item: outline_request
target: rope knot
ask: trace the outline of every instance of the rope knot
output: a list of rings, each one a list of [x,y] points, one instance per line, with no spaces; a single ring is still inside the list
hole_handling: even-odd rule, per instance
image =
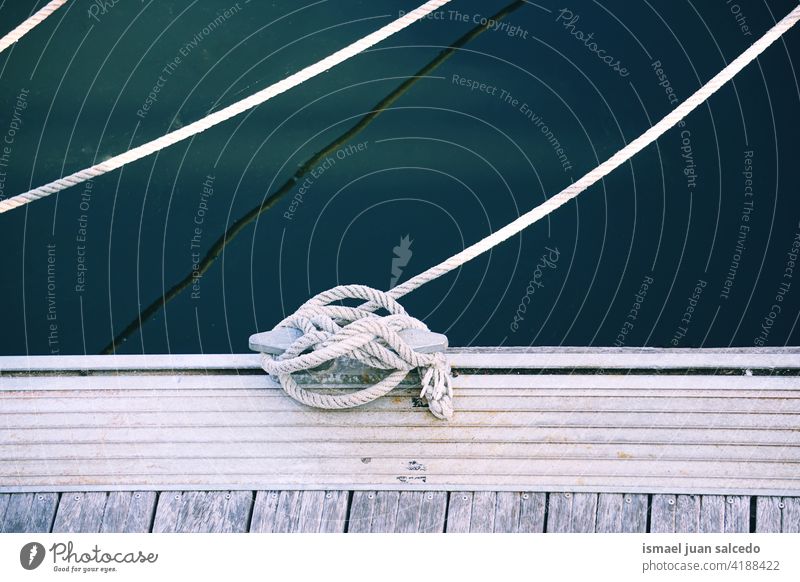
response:
[[[452,374],[450,365],[443,353],[434,353],[434,360],[421,377],[422,389],[420,396],[428,401],[430,410],[437,418],[450,419],[454,412],[452,401]]]
[[[429,354],[416,352],[398,333],[406,329],[429,330],[424,323],[408,314],[402,306],[387,293],[362,285],[337,286],[310,299],[294,313],[279,323],[276,327],[293,327],[303,332],[282,355],[262,354],[262,366],[266,372],[277,378],[285,392],[297,401],[312,407],[328,409],[352,408],[372,401],[390,392],[414,369],[419,369],[422,387],[421,396],[427,400],[431,412],[438,418],[449,419],[453,414],[451,375],[450,366],[443,352]],[[312,369],[340,357],[349,357],[373,368],[390,371],[387,376],[375,384],[359,391],[342,395],[317,393],[300,387],[292,374],[299,371]],[[357,299],[365,302],[356,307],[334,304],[345,299]],[[387,311],[389,315],[379,315],[374,312],[380,309]]]

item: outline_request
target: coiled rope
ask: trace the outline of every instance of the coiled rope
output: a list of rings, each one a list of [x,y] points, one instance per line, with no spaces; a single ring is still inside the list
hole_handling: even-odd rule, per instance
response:
[[[68,0],[52,0],[14,29],[0,39],[0,53],[19,40],[32,29],[42,22],[60,7],[65,4]]]
[[[427,329],[422,322],[409,316],[396,299],[453,270],[511,237],[574,198],[652,143],[697,107],[756,58],[800,19],[800,6],[792,11],[720,72],[656,124],[600,165],[548,200],[482,240],[387,292],[356,285],[340,286],[315,296],[275,327],[296,327],[304,333],[280,356],[263,355],[263,367],[268,373],[276,375],[288,395],[309,406],[324,408],[350,408],[374,400],[394,388],[412,368],[422,368],[423,396],[429,400],[432,412],[441,418],[451,418],[453,411],[449,367],[443,354],[424,355],[414,352],[396,333],[403,328]],[[174,132],[87,169],[28,192],[0,202],[1,213],[98,176],[198,133],[269,99],[342,62],[415,22],[450,0],[432,0],[377,31],[320,61],[253,95]],[[293,378],[292,373],[310,369],[342,356],[350,356],[372,367],[393,370],[385,379],[366,389],[345,395],[325,395],[302,389]],[[357,299],[366,302],[356,308],[330,304],[345,299]],[[382,317],[374,313],[378,309],[385,309],[390,314]]]
[[[177,130],[95,165],[6,200],[0,201],[0,214],[107,173],[139,159],[145,157],[176,143],[189,138],[271,99],[276,96],[336,66],[400,31],[452,0],[431,0],[372,33],[319,61],[252,95]]]
[[[411,349],[397,333],[405,329],[429,330],[423,322],[408,315],[403,307],[386,293],[363,285],[339,286],[319,294],[306,302],[296,312],[279,323],[276,327],[292,327],[304,332],[281,356],[262,354],[262,367],[270,374],[278,378],[284,391],[295,400],[312,407],[328,409],[352,408],[374,400],[390,392],[414,369],[423,369],[421,376],[422,391],[420,395],[428,401],[430,411],[439,418],[448,419],[453,413],[450,367],[443,353],[423,354]],[[292,376],[294,372],[311,369],[343,356],[355,359],[372,368],[393,371],[377,383],[357,392],[345,394],[323,394],[301,388]],[[331,304],[345,299],[355,299],[365,301],[361,306],[353,307]],[[389,313],[382,317],[373,312],[381,308]]]

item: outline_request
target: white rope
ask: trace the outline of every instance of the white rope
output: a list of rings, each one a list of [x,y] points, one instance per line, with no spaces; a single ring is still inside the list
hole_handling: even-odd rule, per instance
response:
[[[254,94],[207,116],[182,128],[95,165],[21,194],[0,202],[0,213],[3,213],[114,170],[202,132],[230,118],[240,114],[326,71],[358,54],[416,22],[451,0],[430,0],[417,8],[370,34],[321,60]]]
[[[417,352],[410,348],[397,332],[406,329],[428,330],[424,323],[408,315],[403,307],[386,293],[362,285],[338,286],[312,298],[276,327],[295,327],[304,333],[280,356],[262,354],[262,367],[270,374],[278,378],[285,392],[297,401],[312,407],[328,409],[338,409],[355,407],[379,398],[392,390],[414,369],[421,368],[422,396],[428,401],[430,411],[439,418],[449,419],[453,413],[450,367],[443,353],[425,354]],[[357,392],[342,395],[317,393],[300,387],[292,376],[295,372],[311,369],[341,357],[352,358],[372,368],[393,371],[377,383]],[[355,299],[367,302],[359,308],[330,304],[346,299]],[[374,313],[376,309],[386,310],[390,314],[382,317]]]
[[[0,53],[19,40],[26,34],[36,26],[42,22],[56,10],[69,0],[52,0],[14,29],[0,39]]]
[[[322,408],[348,408],[358,406],[387,393],[405,377],[410,367],[423,361],[423,394],[428,396],[432,412],[439,418],[449,419],[453,412],[449,369],[443,354],[434,354],[442,360],[431,361],[431,355],[416,354],[395,334],[402,326],[424,328],[424,324],[404,314],[398,318],[394,309],[402,309],[394,300],[451,271],[487,251],[536,222],[581,193],[652,143],[702,103],[752,61],[800,19],[800,7],[797,7],[736,59],[659,122],[596,168],[545,202],[484,239],[385,293],[359,286],[336,287],[315,297],[276,327],[295,327],[304,332],[281,357],[264,355],[262,365],[266,371],[278,377],[284,390],[293,398],[310,406]],[[374,367],[397,370],[381,382],[359,392],[338,396],[322,395],[300,389],[292,376],[293,372],[312,368],[343,355],[348,355]],[[356,308],[320,306],[344,298],[360,298],[367,302]],[[379,318],[373,312],[379,308],[388,309],[392,315]],[[429,378],[435,374],[436,382],[432,385]],[[357,287],[360,294],[352,293]]]
[[[800,6],[798,6],[714,77],[656,124],[600,165],[546,201],[499,230],[448,259],[399,285],[391,289],[387,294],[396,299],[403,296],[424,284],[449,272],[487,251],[541,219],[580,194],[592,185],[629,160],[636,154],[651,144],[707,99],[757,57],[800,19]]]

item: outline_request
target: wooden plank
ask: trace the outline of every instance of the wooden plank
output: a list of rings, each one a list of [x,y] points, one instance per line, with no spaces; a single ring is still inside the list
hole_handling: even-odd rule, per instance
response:
[[[375,507],[377,491],[354,491],[352,497],[351,505],[348,520],[347,531],[351,533],[367,533],[371,531],[372,517]]]
[[[701,531],[702,497],[698,495],[678,495],[675,500],[675,532],[682,533],[695,533]]]
[[[228,398],[213,397],[185,394],[183,398],[162,398],[150,391],[145,395],[135,395],[135,389],[116,393],[112,399],[94,391],[76,400],[74,394],[86,394],[78,389],[71,391],[71,397],[57,398],[33,396],[33,392],[16,391],[6,394],[2,411],[9,421],[8,428],[32,425],[23,423],[33,414],[45,415],[48,422],[58,420],[58,426],[86,426],[78,416],[87,413],[86,404],[92,404],[91,412],[101,421],[108,415],[156,415],[171,411],[195,415],[213,412],[246,415],[269,412],[279,420],[296,418],[309,420],[324,413],[304,406],[284,397],[239,397],[234,394]],[[465,391],[458,394],[463,403],[459,411],[464,417],[455,420],[463,421],[484,412],[543,413],[569,412],[582,413],[597,411],[609,414],[624,412],[660,415],[668,413],[695,414],[747,414],[796,416],[799,410],[800,390],[792,398],[774,397],[772,389],[765,389],[757,397],[703,396],[696,394],[673,396],[663,391],[659,394],[633,397],[625,394],[581,397],[571,396],[567,402],[559,390],[553,389],[549,396],[529,396],[521,394],[523,387],[513,393],[498,390],[493,393],[471,394]],[[387,413],[421,417],[415,420],[424,420],[426,410],[415,406],[410,393],[403,397],[384,398],[359,410],[367,420],[383,420]],[[352,418],[352,410],[331,412],[327,416],[342,422]],[[184,400],[188,396],[195,396],[191,402]]]
[[[279,496],[275,522],[273,531],[277,533],[285,533],[297,531],[300,525],[300,512],[302,500],[302,491],[282,491]]]
[[[447,513],[446,530],[449,533],[468,533],[470,529],[473,496],[473,492],[463,491],[465,492],[456,492],[450,493]]]
[[[355,533],[390,533],[398,530],[398,514],[400,510],[400,492],[395,490],[387,491],[369,491],[365,492],[355,491],[352,500],[348,524],[348,532]]]
[[[676,530],[676,496],[665,494],[652,495],[651,510],[651,520],[650,531],[653,533],[674,533]]]
[[[373,510],[371,525],[369,531],[373,533],[390,533],[395,532],[397,524],[397,517],[399,506],[400,491],[377,491],[375,495],[375,504]]]
[[[545,516],[547,500],[547,495],[543,493],[529,491],[521,492],[520,499],[520,520],[518,528],[520,533],[541,533],[545,531]]]
[[[367,444],[374,457],[403,458],[428,457],[433,447],[436,456],[476,458],[511,458],[610,460],[628,459],[643,460],[664,460],[694,462],[717,461],[723,457],[735,462],[746,462],[750,459],[758,459],[754,462],[771,462],[800,464],[800,447],[785,450],[778,447],[697,444],[692,447],[682,443],[646,444],[530,443],[417,442],[355,442],[359,444]],[[348,442],[317,442],[300,444],[296,443],[237,443],[235,458],[304,458],[325,457],[338,458],[352,456],[354,441]],[[231,459],[230,443],[185,443],[177,450],[176,443],[155,443],[146,450],[148,459]],[[71,459],[75,461],[88,461],[96,458],[97,445],[87,443],[58,446],[42,444],[28,446],[28,461],[59,461],[72,451]],[[142,459],[142,445],[133,443],[107,443],[103,450],[107,458],[117,461]],[[19,445],[0,445],[0,462],[13,462],[11,456]]]
[[[157,500],[157,493],[150,491],[132,491],[128,492],[110,492],[106,503],[100,531],[104,533],[146,533],[150,531]]]
[[[222,422],[228,427],[272,426],[276,428],[287,426],[331,426],[354,425],[358,428],[368,425],[386,427],[428,426],[431,422],[421,411],[391,410],[372,410],[367,407],[354,416],[352,411],[312,411],[274,412],[266,415],[262,412],[239,412],[224,416],[219,412],[184,412],[177,418],[175,412],[130,413],[126,414],[104,413],[67,414],[44,418],[33,413],[27,414],[4,415],[5,429],[19,439],[25,431],[46,421],[48,428],[62,430],[117,426],[117,422],[130,422],[134,426],[151,429],[168,428],[178,431],[197,426],[217,427]],[[450,423],[452,427],[461,429],[486,426],[492,417],[498,426],[513,427],[526,427],[537,422],[541,426],[555,426],[560,422],[566,427],[582,427],[595,426],[634,429],[656,427],[676,429],[691,428],[707,429],[711,426],[730,429],[788,430],[800,424],[800,414],[765,413],[737,414],[726,412],[701,412],[694,413],[666,411],[662,412],[635,410],[628,412],[550,411],[514,411],[499,410],[492,412],[460,411]]]
[[[76,533],[80,532],[91,533],[100,532],[108,496],[106,492],[76,492],[62,494],[52,529],[53,533]]]
[[[540,493],[508,491],[498,492],[472,492],[469,511],[469,525],[463,523],[467,512],[460,507],[453,514],[454,528],[459,530],[465,527],[471,532],[516,533],[520,532],[527,533],[540,532],[544,531],[545,493]],[[454,492],[451,496],[451,512],[453,503],[457,505],[463,501],[463,495]]]
[[[91,398],[82,412],[38,413],[32,407],[26,412],[4,414],[5,430],[22,430],[40,426],[64,429],[111,425],[122,418],[139,426],[155,428],[171,427],[216,426],[223,414],[227,426],[263,426],[265,415],[274,426],[305,426],[310,424],[333,426],[353,425],[404,426],[427,426],[433,424],[424,409],[414,408],[410,402],[384,401],[384,405],[362,408],[355,416],[352,410],[324,411],[295,407],[295,410],[234,410],[227,414],[222,409],[187,410],[183,407],[174,410],[128,411],[94,411]],[[543,408],[529,409],[517,408],[513,398],[495,398],[490,402],[485,402],[479,410],[461,409],[451,423],[455,427],[486,425],[486,416],[492,414],[499,426],[518,426],[534,420],[544,426],[565,421],[567,426],[593,426],[593,420],[598,426],[643,427],[647,418],[651,418],[653,427],[694,427],[790,429],[800,416],[797,412],[781,410],[781,401],[769,402],[769,409],[763,406],[753,412],[728,406],[734,399],[717,399],[718,405],[713,408],[699,408],[689,411],[683,400],[675,399],[660,404],[659,408],[637,404],[638,399],[628,399],[629,406],[610,410],[590,410],[588,405],[582,409],[563,404],[550,410]],[[746,402],[736,402],[737,408],[746,407]],[[181,418],[170,418],[179,412]]]
[[[107,410],[125,410],[129,405],[151,410],[154,404],[163,409],[185,406],[198,409],[215,401],[228,410],[257,407],[265,410],[275,408],[304,410],[304,406],[287,397],[282,391],[267,385],[240,386],[249,376],[204,376],[209,382],[196,386],[191,380],[195,376],[140,376],[122,377],[129,386],[117,387],[103,377],[84,377],[68,380],[63,377],[49,377],[33,379],[28,377],[0,377],[0,403],[6,412],[24,412],[38,402],[44,411],[59,412],[59,406],[81,412],[80,401],[92,398]],[[693,383],[678,381],[679,386],[664,380],[648,388],[650,376],[617,376],[619,381],[593,381],[604,376],[576,376],[558,376],[559,380],[553,383],[541,381],[545,376],[516,376],[526,381],[513,381],[516,387],[504,384],[507,376],[499,376],[483,381],[487,385],[477,387],[457,386],[457,395],[467,409],[487,409],[486,400],[500,397],[509,398],[511,402],[538,405],[537,400],[556,402],[563,397],[580,399],[588,407],[609,399],[618,403],[627,398],[636,397],[652,404],[664,403],[666,399],[704,399],[705,404],[754,398],[769,411],[766,401],[779,399],[792,407],[800,397],[800,391],[794,377],[762,377],[770,381],[732,383],[724,382],[704,382],[714,376],[696,376]],[[397,387],[391,394],[392,399],[374,401],[370,408],[392,408],[396,398],[407,399],[412,405],[419,395],[419,388],[415,385]],[[333,394],[362,387],[364,384],[351,383],[339,385],[308,385],[321,392]],[[476,376],[459,376],[453,381],[458,384]],[[39,380],[49,380],[43,385]],[[622,378],[633,378],[636,382]]]
[[[750,533],[750,496],[727,496],[725,499],[725,505],[724,528],[725,533]]]
[[[702,533],[715,533],[724,532],[725,504],[725,500],[723,496],[717,495],[703,495],[700,504],[700,527],[699,531]]]
[[[629,494],[625,495],[623,507],[622,524],[622,533],[643,533],[647,531],[648,501],[648,496],[639,494]]]
[[[185,493],[165,491],[159,495],[153,526],[153,533],[176,533],[182,531],[191,531],[187,528],[181,529],[182,523],[186,518],[187,511],[186,508],[195,505],[201,505],[203,501],[198,501],[198,497],[203,496],[202,492],[189,491]]]
[[[9,495],[5,513],[0,529],[0,533],[47,533],[51,530],[58,503],[58,493],[22,493]]]
[[[348,496],[346,491],[328,491],[312,490],[276,491],[258,491],[255,498],[249,532],[257,533],[318,533],[343,532],[345,526]]]
[[[521,498],[521,493],[517,492],[496,492],[496,501],[494,509],[494,515],[493,532],[498,533],[515,533],[519,532],[520,522]]]
[[[68,403],[74,390],[80,390],[105,399],[125,397],[130,399],[161,398],[179,398],[189,392],[197,393],[196,397],[205,398],[219,396],[221,389],[229,396],[258,396],[272,400],[280,396],[280,385],[267,375],[236,375],[221,371],[216,374],[186,374],[174,373],[163,374],[135,370],[126,375],[60,375],[56,374],[41,376],[20,375],[16,376],[0,376],[0,389],[17,397],[31,397],[31,392],[41,393],[48,398],[58,399],[53,404],[57,405],[59,401]]]
[[[420,518],[423,496],[428,495],[433,495],[433,493],[402,491],[399,496],[396,529],[396,533],[418,533],[420,530]]]
[[[477,491],[473,493],[470,524],[469,531],[473,533],[491,533],[494,531],[495,511],[497,497],[497,493],[492,491]]]
[[[349,499],[349,491],[325,491],[325,500],[321,517],[320,529],[320,533],[340,533],[345,531],[347,522],[347,514]]]
[[[260,369],[260,354],[200,354],[182,355],[172,354],[152,355],[59,356],[10,356],[0,357],[0,370],[5,374],[16,372],[79,371],[105,371],[158,370],[203,370]]]
[[[303,533],[316,533],[320,531],[325,500],[325,491],[300,491],[301,501],[298,525],[295,531]]]
[[[548,369],[563,368],[586,369],[721,369],[795,369],[800,367],[800,348],[716,348],[692,349],[654,348],[588,348],[584,347],[502,348],[455,348],[447,351],[451,365],[456,368],[473,369],[532,369],[537,368]]]
[[[117,470],[105,460],[83,460],[80,473],[76,465],[53,465],[45,461],[0,462],[0,470],[20,470],[33,477],[53,482],[67,481],[82,478],[92,480],[115,475],[123,476],[132,483],[147,482],[170,482],[177,478],[220,473],[235,476],[243,475],[300,476],[324,475],[333,478],[349,477],[356,483],[362,480],[379,480],[385,483],[461,481],[470,475],[476,480],[485,477],[493,482],[524,483],[550,477],[554,482],[561,476],[568,478],[568,482],[580,481],[581,473],[591,467],[591,474],[586,474],[586,480],[631,478],[635,480],[647,480],[655,485],[660,478],[697,481],[714,479],[730,483],[763,480],[798,481],[797,467],[790,464],[718,461],[714,463],[688,463],[684,460],[655,461],[626,459],[624,466],[616,460],[568,459],[545,459],[481,458],[479,467],[476,459],[471,463],[457,458],[419,457],[417,461],[427,466],[427,472],[421,475],[408,470],[406,457],[373,458],[369,469],[365,469],[359,458],[330,458],[320,456],[295,458],[207,459],[201,464],[195,459],[129,459],[116,465]],[[22,477],[10,476],[8,481],[19,482]],[[469,471],[469,465],[474,465],[474,471]]]
[[[247,531],[250,512],[253,502],[252,491],[187,491],[185,492],[164,492],[160,494],[153,525],[153,533],[234,533]]]
[[[748,348],[595,348],[585,347],[450,348],[446,353],[452,365],[457,368],[543,368],[550,369],[557,368],[696,369],[739,368],[747,369],[797,368],[800,349],[792,347]],[[72,370],[119,371],[145,369],[174,370],[202,370],[225,369],[260,370],[260,354],[247,354],[135,355],[91,356],[8,356],[0,358],[0,368],[4,373],[17,372],[59,370]]]
[[[794,430],[784,429],[657,428],[643,426],[622,430],[618,427],[590,426],[479,426],[461,427],[444,423],[425,426],[333,426],[319,427],[311,425],[274,427],[264,423],[258,426],[242,427],[219,426],[170,428],[164,427],[111,426],[78,428],[30,428],[11,431],[0,428],[0,441],[15,446],[57,445],[65,440],[75,444],[108,445],[139,443],[156,446],[163,443],[265,443],[279,449],[302,442],[369,443],[464,443],[469,437],[477,444],[507,445],[510,441],[526,445],[535,444],[622,445],[650,444],[664,446],[686,444],[688,449],[694,446],[714,447],[730,445],[738,452],[742,446],[765,446],[794,449]]]
[[[468,491],[477,490],[500,491],[517,491],[524,487],[534,491],[548,491],[601,492],[625,490],[640,493],[656,490],[690,493],[701,491],[711,494],[725,494],[751,492],[755,495],[775,495],[783,491],[796,491],[798,480],[764,479],[754,486],[755,477],[742,479],[724,478],[724,486],[719,486],[705,478],[691,478],[651,475],[642,476],[613,474],[587,477],[579,475],[543,475],[531,474],[515,475],[512,483],[507,475],[477,474],[445,475],[427,475],[425,483],[405,485],[403,481],[389,482],[386,475],[373,475],[355,480],[352,475],[276,473],[248,473],[227,475],[223,484],[217,472],[187,475],[161,475],[158,482],[145,475],[137,476],[114,474],[91,476],[94,484],[87,489],[85,476],[67,476],[59,479],[59,483],[43,486],[38,478],[18,481],[10,490],[38,489],[45,491],[124,491],[145,489],[152,490],[165,489],[180,481],[181,490],[200,489],[207,490],[210,482],[221,490],[236,490],[251,491],[260,487],[306,489],[381,490],[426,490]],[[122,476],[126,482],[120,484]]]
[[[591,533],[595,531],[597,507],[597,493],[574,493],[573,497],[571,523],[571,531],[579,533]]]
[[[614,494],[604,493],[598,494],[595,531],[602,533],[646,533],[648,504],[647,495],[625,494]]]
[[[599,533],[618,533],[622,532],[622,523],[624,500],[625,495],[604,493],[598,496],[596,519],[596,531]]]
[[[702,395],[710,397],[718,394],[732,396],[738,391],[782,390],[797,398],[800,379],[796,375],[780,376],[681,375],[677,374],[662,375],[609,373],[605,374],[497,374],[493,375],[461,374],[453,379],[454,392],[479,397],[492,394],[525,395],[529,389],[541,391],[536,395],[546,395],[557,390],[579,391],[574,396],[590,396],[597,391],[614,391],[624,396],[635,390],[641,396],[646,396],[645,390],[672,393],[685,390],[700,391]],[[280,399],[292,404],[282,393],[279,384],[265,375],[241,375],[220,373],[213,375],[152,374],[145,371],[131,371],[129,375],[96,375],[0,376],[0,390],[7,392],[20,392],[19,396],[30,395],[30,391],[45,392],[48,397],[68,400],[70,391],[79,390],[91,391],[96,397],[125,396],[132,398],[144,398],[153,396],[178,398],[187,391],[196,391],[198,397],[214,397],[222,389],[230,391],[230,395],[259,396],[276,405]],[[322,391],[343,388],[356,388],[360,383],[331,381],[321,385],[317,381],[308,385]],[[410,396],[420,391],[417,384],[409,382],[397,388],[395,394]]]
[[[542,389],[571,389],[588,388],[625,391],[635,389],[660,390],[666,391],[687,389],[712,391],[719,390],[755,390],[778,389],[791,391],[796,395],[800,378],[794,375],[786,376],[745,376],[692,374],[688,375],[673,374],[665,375],[608,373],[602,374],[574,374],[570,375],[548,374],[535,374],[529,375],[519,373],[511,375],[501,374],[494,375],[460,374],[454,380],[454,390],[484,390],[497,389],[501,386],[505,389],[537,388]]]
[[[781,499],[777,497],[758,497],[756,507],[756,533],[780,533],[782,530],[782,506]]]
[[[0,493],[0,531],[4,520],[6,512],[10,499],[10,494],[4,494]]]
[[[271,490],[265,491],[257,491],[254,502],[250,527],[249,531],[255,533],[273,533],[275,526],[277,510],[281,491]]]
[[[784,497],[782,500],[782,531],[785,533],[800,533],[800,498],[796,497]]]
[[[400,533],[440,533],[444,531],[448,496],[446,492],[440,491],[419,492],[401,491],[398,506],[398,517],[395,532]]]
[[[475,492],[455,492],[450,494],[447,524],[447,531],[451,533],[497,533],[542,532],[544,528],[544,519],[545,495],[528,492],[503,492],[477,491]]]
[[[499,401],[509,410],[517,412],[573,412],[591,410],[602,412],[637,411],[652,412],[665,410],[689,413],[715,412],[738,413],[800,413],[800,390],[795,391],[791,397],[765,398],[763,392],[748,390],[757,397],[730,396],[730,390],[720,397],[707,390],[703,394],[684,392],[685,396],[676,396],[661,389],[633,398],[631,394],[624,394],[621,388],[612,393],[596,389],[600,394],[577,395],[569,393],[569,399],[558,389],[549,389],[547,394],[529,395],[523,388],[503,392],[478,389],[459,392],[459,411],[481,412],[494,411]],[[40,392],[18,390],[0,392],[4,416],[35,413],[43,415],[85,414],[87,402],[92,401],[92,412],[114,414],[151,413],[166,410],[197,413],[213,410],[226,413],[251,412],[265,413],[307,411],[303,405],[283,396],[266,394],[267,390],[255,395],[238,394],[233,388],[225,395],[204,396],[203,390],[183,391],[180,396],[162,396],[155,390],[118,390],[109,395],[93,390],[91,394],[80,391],[87,398],[76,398],[74,391],[48,391],[48,396]],[[379,399],[369,407],[370,411],[397,410],[397,398],[414,398],[419,397],[417,393],[392,394],[393,398]],[[773,396],[771,387],[766,396]]]
[[[572,492],[564,492],[562,493],[550,493],[548,497],[547,506],[547,516],[546,529],[547,533],[565,533],[571,531],[572,501]]]

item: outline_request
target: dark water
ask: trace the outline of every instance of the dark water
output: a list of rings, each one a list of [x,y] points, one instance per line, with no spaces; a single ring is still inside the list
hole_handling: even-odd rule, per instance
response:
[[[459,251],[551,196],[633,139],[724,66],[797,4],[793,1],[693,1],[518,3],[458,0],[443,9],[443,18],[420,22],[370,51],[236,119],[99,179],[0,217],[2,253],[0,354],[98,353],[128,327],[118,352],[245,352],[249,333],[267,329],[312,294],[340,283],[358,282],[384,289]],[[718,94],[647,150],[579,198],[497,249],[405,298],[407,308],[457,345],[749,346],[799,344],[800,271],[793,263],[800,240],[798,30],[792,31]],[[121,1],[100,3],[74,0],[0,58],[0,139],[10,138],[1,170],[2,196],[8,197],[143,143],[257,91],[373,30],[418,2]],[[460,38],[452,54],[329,152],[225,245],[194,282],[190,276],[226,229],[279,191],[307,160],[352,128],[383,99]],[[35,2],[0,1],[0,33],[26,18]],[[481,19],[510,8],[494,29],[479,31]],[[189,285],[157,300],[189,275]],[[137,317],[156,301],[140,325]]]

